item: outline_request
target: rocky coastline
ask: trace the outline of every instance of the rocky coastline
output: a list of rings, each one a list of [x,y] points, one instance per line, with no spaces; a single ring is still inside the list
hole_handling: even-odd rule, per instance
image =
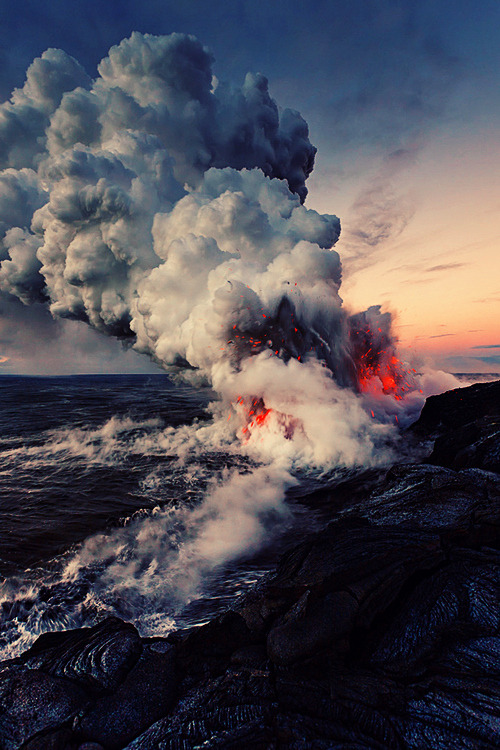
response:
[[[44,634],[21,657],[0,664],[0,750],[190,750],[194,748],[312,749],[495,748],[500,747],[500,385],[499,381],[459,389],[428,399],[420,417],[405,436],[416,445],[430,446],[422,463],[400,464],[355,486],[332,489],[330,517],[325,527],[285,552],[277,566],[229,610],[206,625],[162,638],[141,638],[132,625],[111,617],[91,628]]]

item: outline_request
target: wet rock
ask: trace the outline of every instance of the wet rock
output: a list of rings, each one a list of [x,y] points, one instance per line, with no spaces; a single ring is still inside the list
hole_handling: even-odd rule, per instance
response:
[[[20,657],[19,662],[32,669],[37,669],[54,676],[65,677],[91,688],[109,690],[116,689],[133,666],[142,652],[141,640],[134,626],[114,617],[110,617],[93,627],[59,632],[42,634],[28,651]]]
[[[352,594],[346,591],[339,591],[322,597],[308,607],[302,616],[294,617],[289,612],[283,617],[284,621],[273,628],[270,632],[267,639],[267,648],[268,654],[273,662],[280,665],[286,665],[314,655],[318,651],[328,648],[333,649],[342,648],[344,639],[351,630],[358,608],[358,603]]]
[[[454,644],[463,640],[462,628],[477,636],[493,636],[499,631],[500,619],[498,583],[500,574],[498,559],[486,554],[479,559],[474,559],[474,554],[463,550],[445,566],[420,582],[407,596],[395,616],[386,628],[371,658],[371,663],[383,667],[388,671],[420,673],[431,660],[436,657],[440,645],[443,649],[447,643]]]
[[[428,461],[433,464],[459,469],[474,467],[496,472],[500,472],[500,381],[491,383],[474,385],[467,388],[459,389],[427,399],[419,419],[410,430],[417,435],[426,435],[435,439],[434,447]]]
[[[470,467],[475,467],[494,472],[500,472],[500,417],[484,417],[457,429],[446,433],[436,439],[433,450],[428,460],[431,463],[449,467],[457,470]]]
[[[183,671],[199,678],[203,676],[220,674],[229,664],[233,653],[237,650],[253,644],[255,640],[241,615],[234,611],[228,611],[200,628],[195,628],[178,642],[176,650],[177,663]]]
[[[272,747],[275,739],[272,720],[276,697],[270,671],[266,670],[245,669],[237,670],[230,668],[221,676],[201,683],[188,691],[169,716],[156,723],[127,746],[127,750],[157,750],[161,748],[192,748],[200,746],[211,748],[255,748]]]
[[[35,735],[49,729],[59,727],[73,716],[83,706],[88,702],[88,696],[80,686],[59,678],[48,675],[41,671],[16,665],[12,668],[0,674],[0,749],[5,750],[15,750]]]
[[[99,742],[109,750],[114,750],[123,747],[161,717],[167,714],[173,702],[176,690],[174,648],[160,641],[156,643],[145,644],[141,656],[120,686],[112,694],[104,696],[74,721],[74,728],[80,735]]]
[[[23,746],[23,750],[79,750],[80,743],[73,733],[70,729],[65,728],[40,734],[29,741]]]
[[[289,585],[295,593],[299,586],[307,588],[308,600],[299,615],[294,613],[300,599],[271,630],[267,640],[269,657],[278,664],[289,664],[327,649],[331,658],[339,658],[346,649],[343,640],[355,629],[368,629],[375,618],[391,606],[408,579],[438,565],[444,557],[438,536],[419,533],[408,534],[407,529],[371,527],[351,519],[348,523],[338,522],[316,537],[314,543],[295,569],[290,568],[290,558],[286,556],[270,584],[271,591],[278,581],[282,589]]]
[[[424,529],[453,526],[458,527],[464,523],[467,518],[484,510],[489,514],[500,505],[500,477],[488,472],[477,469],[469,469],[457,472],[437,465],[395,465],[388,471],[383,484],[365,495],[362,499],[357,499],[351,504],[347,503],[339,515],[358,519],[363,518],[374,524],[386,526],[396,524],[407,527]]]
[[[64,728],[54,732],[44,733],[36,736],[26,744],[24,745],[22,750],[104,750],[101,745],[94,743],[82,743],[76,734],[68,728]]]
[[[460,388],[435,396],[427,398],[419,418],[412,427],[412,431],[421,434],[433,435],[439,434],[462,427],[484,417],[500,417],[500,380],[496,382],[477,384],[464,388]]]
[[[267,653],[265,648],[261,644],[257,645],[244,646],[235,650],[231,656],[231,664],[234,666],[244,667],[257,669],[261,668],[265,668],[267,660]]]

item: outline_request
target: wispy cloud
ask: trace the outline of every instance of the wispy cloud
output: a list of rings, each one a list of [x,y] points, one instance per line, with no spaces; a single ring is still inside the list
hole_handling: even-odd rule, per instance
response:
[[[458,372],[481,373],[490,373],[493,375],[498,375],[500,368],[500,357],[483,358],[477,357],[473,357],[464,353],[465,354],[456,354],[445,357],[440,365],[451,371]]]
[[[412,219],[418,206],[412,191],[401,187],[401,177],[411,167],[426,144],[433,125],[446,111],[452,93],[465,74],[464,63],[455,53],[449,50],[435,25],[431,28],[419,11],[411,6],[398,4],[388,16],[387,7],[370,6],[368,27],[377,28],[377,35],[367,34],[366,44],[355,46],[359,50],[353,63],[356,75],[347,87],[342,87],[342,95],[325,97],[325,110],[328,114],[329,129],[335,133],[335,140],[340,147],[374,149],[383,156],[379,169],[365,182],[344,218],[341,250],[349,275],[376,263],[382,251],[402,234]],[[434,271],[446,270],[435,266]],[[376,37],[376,50],[372,45]],[[387,54],[392,58],[388,65]]]
[[[441,264],[435,265],[431,267],[423,270],[427,273],[442,272],[459,268],[469,265],[468,263],[463,263],[453,262],[451,263]]]
[[[408,196],[399,195],[391,183],[380,178],[367,186],[358,196],[352,207],[344,237],[344,244],[350,252],[351,258],[357,265],[364,265],[377,247],[390,239],[400,235],[414,214],[414,205]]]
[[[500,365],[500,355],[493,355],[495,356],[491,356],[477,357],[476,359],[488,364],[496,364]]]
[[[483,303],[500,302],[500,296],[491,296],[489,297],[481,298],[473,300],[474,303],[478,303],[483,304]]]

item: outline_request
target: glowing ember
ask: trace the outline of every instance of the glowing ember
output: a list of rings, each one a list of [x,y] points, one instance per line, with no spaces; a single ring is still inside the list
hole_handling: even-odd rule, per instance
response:
[[[272,410],[266,407],[262,398],[245,399],[239,395],[235,403],[235,408],[241,419],[243,421],[242,434],[246,436],[253,427],[257,426],[261,427],[266,421]]]
[[[362,392],[381,392],[386,395],[390,395],[397,400],[402,399],[406,393],[415,389],[413,374],[416,374],[414,370],[407,369],[401,360],[396,356],[389,328],[378,327],[374,328],[367,325],[352,328],[350,335],[358,388]],[[379,317],[383,321],[383,314]]]
[[[380,390],[387,395],[391,395],[397,400],[402,399],[405,394],[414,389],[413,379],[410,370],[406,369],[403,363],[394,354],[387,358],[387,352],[382,351],[371,357],[367,351],[356,364],[358,387],[361,392],[368,392]]]
[[[268,416],[271,412],[271,409],[266,409],[266,410],[256,416],[255,421],[258,425],[262,425],[265,421]]]

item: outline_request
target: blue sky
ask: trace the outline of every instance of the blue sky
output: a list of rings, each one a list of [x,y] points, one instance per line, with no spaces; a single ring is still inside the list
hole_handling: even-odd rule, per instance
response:
[[[76,58],[93,78],[108,49],[135,30],[161,35],[177,31],[195,34],[215,55],[214,73],[221,79],[240,85],[247,70],[263,72],[269,79],[271,93],[281,106],[298,109],[309,124],[311,141],[318,147],[315,170],[309,181],[308,206],[340,215],[344,230],[338,248],[344,260],[345,300],[356,307],[382,301],[398,313],[404,344],[430,351],[439,359],[460,358],[491,364],[497,353],[476,347],[493,347],[496,341],[491,321],[499,311],[500,293],[497,220],[500,205],[498,147],[500,104],[500,3],[496,0],[383,0],[249,1],[162,0],[109,2],[20,0],[0,7],[0,93],[5,100],[15,86],[22,86],[28,64],[49,47],[59,47]],[[112,343],[110,359],[125,369],[138,367],[135,355],[123,355]],[[96,366],[108,367],[102,343],[96,343]],[[86,334],[81,336],[86,358],[92,347]],[[422,297],[428,300],[429,315],[419,313]],[[457,298],[464,315],[456,317]]]
[[[317,0],[306,5],[296,0],[265,2],[184,0],[183,4],[166,0],[103,2],[21,0],[14,4],[5,3],[0,10],[1,94],[6,98],[14,86],[22,85],[27,65],[48,47],[59,47],[77,58],[91,76],[110,47],[135,30],[152,33],[187,32],[195,35],[214,52],[216,75],[238,83],[249,70],[263,72],[270,79],[271,89],[282,105],[300,108],[318,138],[334,151],[344,143],[391,148],[404,144],[406,138],[444,118],[456,118],[455,127],[468,127],[471,103],[476,107],[475,117],[488,119],[498,116],[500,4],[494,0],[480,2],[437,0],[419,2],[395,0]]]

